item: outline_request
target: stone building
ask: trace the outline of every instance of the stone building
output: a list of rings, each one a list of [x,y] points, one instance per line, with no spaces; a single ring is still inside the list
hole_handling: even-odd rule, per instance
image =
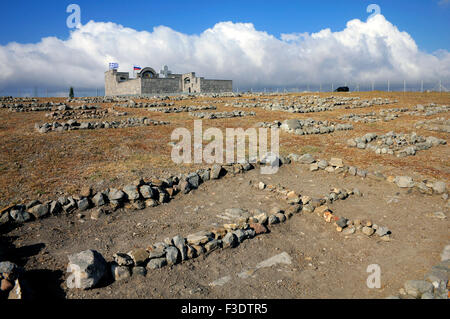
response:
[[[165,67],[161,72],[161,77],[153,68],[145,67],[136,75],[136,78],[130,78],[128,72],[119,72],[114,69],[105,72],[105,96],[126,95],[160,94],[175,93],[211,93],[232,92],[232,80],[212,80],[195,76],[195,72],[180,74],[173,74]]]

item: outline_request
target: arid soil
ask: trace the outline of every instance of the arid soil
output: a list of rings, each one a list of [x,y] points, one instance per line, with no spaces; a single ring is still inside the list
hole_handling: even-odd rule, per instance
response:
[[[322,171],[310,172],[307,165],[293,163],[281,167],[276,175],[261,175],[258,169],[242,174],[208,182],[186,195],[179,195],[167,204],[135,211],[120,209],[97,220],[91,220],[87,211],[82,219],[76,214],[55,216],[27,223],[3,232],[1,239],[13,261],[25,267],[30,285],[38,297],[54,298],[383,298],[397,293],[407,279],[422,279],[425,273],[439,261],[442,248],[449,243],[449,220],[434,217],[433,213],[439,211],[448,215],[447,201],[437,195],[425,195],[413,190],[405,190],[385,181],[333,174]],[[86,184],[97,190],[122,186],[137,178],[163,177],[181,172],[190,172],[207,165],[177,165],[170,160],[170,133],[177,127],[193,128],[193,118],[186,113],[166,114],[137,109],[115,107],[131,116],[145,116],[156,120],[169,121],[171,125],[115,129],[38,133],[34,129],[34,122],[47,122],[43,112],[16,113],[0,108],[0,207],[38,198],[42,201],[57,198],[59,194],[75,194]],[[273,207],[286,208],[287,204],[270,193],[250,186],[260,181],[275,185],[279,184],[304,195],[321,197],[334,187],[349,189],[358,188],[364,196],[353,196],[329,205],[336,214],[348,218],[369,219],[392,230],[391,241],[384,241],[358,233],[347,237],[313,213],[301,213],[282,224],[269,226],[270,232],[245,241],[236,248],[220,250],[170,267],[149,271],[146,277],[135,275],[123,281],[102,283],[99,288],[86,291],[66,288],[67,255],[87,249],[96,249],[110,262],[115,252],[127,252],[133,247],[143,247],[179,234],[183,236],[226,222],[219,216],[225,209],[236,207],[269,211]],[[449,187],[450,167],[450,150],[448,145],[434,147],[403,158],[347,147],[346,140],[369,132],[384,133],[391,131],[439,137],[448,140],[448,133],[426,131],[412,127],[419,120],[447,116],[443,113],[427,117],[402,115],[396,120],[371,124],[353,123],[354,130],[321,135],[298,136],[282,132],[280,136],[280,153],[310,153],[321,159],[342,158],[345,164],[382,172],[386,176],[404,175],[443,180]],[[338,121],[338,117],[350,113],[363,113],[396,107],[412,107],[418,104],[450,104],[449,93],[408,93],[360,92],[349,95],[364,98],[380,97],[400,100],[395,104],[366,108],[303,114],[269,111],[255,107],[256,116],[229,119],[203,120],[203,127],[252,127],[258,122],[295,118]],[[377,263],[381,268],[381,289],[371,289],[366,285],[367,267]],[[287,258],[287,262],[257,269],[257,264],[280,254]],[[223,105],[240,98],[220,98],[225,102],[215,104],[220,112],[237,110]],[[175,106],[192,105],[209,98],[202,98],[191,101],[177,101]]]

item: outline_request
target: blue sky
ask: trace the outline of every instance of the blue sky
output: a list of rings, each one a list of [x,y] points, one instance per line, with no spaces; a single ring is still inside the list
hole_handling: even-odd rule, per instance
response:
[[[403,87],[404,82],[417,87],[424,81],[426,87],[433,88],[442,81],[446,88],[450,86],[450,0],[347,0],[319,1],[207,0],[187,1],[124,0],[14,1],[0,1],[0,93],[32,88],[66,91],[69,86],[90,89],[104,87],[104,74],[110,62],[118,62],[120,71],[131,72],[134,65],[150,66],[158,70],[165,64],[175,73],[195,72],[200,76],[215,79],[231,79],[235,88],[296,87],[312,85],[342,85],[346,83],[371,87],[372,83],[385,86],[388,81],[394,86]],[[70,14],[65,11],[71,2],[81,6],[81,25],[74,29],[68,29],[66,22]],[[369,18],[373,13],[366,10],[370,4],[379,5],[382,14]]]
[[[163,25],[186,34],[198,34],[222,21],[243,22],[252,22],[257,30],[262,30],[279,37],[281,33],[302,32],[316,32],[329,27],[333,31],[338,31],[344,28],[347,21],[355,18],[366,20],[369,15],[366,11],[367,6],[372,3],[378,4],[383,15],[400,29],[408,32],[414,39],[421,50],[430,53],[440,49],[450,50],[450,1],[446,0],[381,0],[361,1],[355,0],[289,1],[235,0],[219,1],[212,0],[182,1],[141,0],[133,1],[114,0],[92,1],[77,0],[65,1],[58,0],[50,1],[31,1],[18,0],[0,2],[1,17],[0,22],[0,46],[13,41],[21,43],[37,43],[42,37],[51,36],[66,39],[70,35],[65,23],[68,15],[66,8],[68,4],[75,3],[81,6],[81,21],[83,25],[90,20],[99,21],[111,21],[138,30],[152,30],[154,26]]]

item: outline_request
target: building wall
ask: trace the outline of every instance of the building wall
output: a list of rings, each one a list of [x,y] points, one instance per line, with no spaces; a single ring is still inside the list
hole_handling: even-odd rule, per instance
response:
[[[181,92],[181,83],[179,78],[159,78],[155,79],[142,79],[142,87],[141,94],[150,94],[171,93],[176,93]]]
[[[201,80],[201,78],[195,76],[195,72],[189,72],[191,73],[186,73],[182,75],[182,83],[181,81],[182,87],[182,92],[187,93],[197,93],[201,92],[200,84]]]
[[[141,95],[141,82],[140,84],[141,79],[130,79],[128,78],[128,74],[111,70],[106,72],[105,73],[105,96],[124,95]],[[119,77],[125,77],[125,75],[129,80],[123,81],[119,81]]]
[[[157,94],[174,93],[211,93],[232,92],[232,80],[209,80],[202,77],[196,77],[194,72],[183,74],[173,74],[168,78],[143,78],[129,79],[129,74],[125,72],[118,72],[115,69],[105,72],[105,96],[126,95]],[[184,80],[189,79],[189,81]]]
[[[205,79],[201,78],[200,84],[200,88],[201,92],[206,93],[217,93],[228,92],[232,92],[232,80],[213,80]]]

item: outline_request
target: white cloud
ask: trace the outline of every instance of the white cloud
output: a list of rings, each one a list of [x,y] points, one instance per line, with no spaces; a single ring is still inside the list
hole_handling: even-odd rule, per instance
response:
[[[0,47],[0,88],[32,87],[61,88],[72,86],[83,88],[102,88],[104,74],[109,62],[119,62],[122,71],[130,71],[133,64],[153,67],[158,70],[165,63],[176,73],[195,71],[200,77],[233,79],[236,87],[293,86],[306,84],[377,81],[426,81],[450,80],[450,53],[443,49],[432,55],[419,50],[415,42],[408,33],[402,32],[381,15],[377,15],[365,22],[356,19],[348,22],[344,30],[337,32],[325,29],[317,33],[301,33],[283,34],[278,38],[263,31],[256,30],[251,23],[220,22],[198,35],[187,35],[163,26],[155,27],[152,32],[134,30],[114,23],[90,22],[73,31],[67,40],[61,40],[54,37],[43,38],[39,43],[31,44],[11,43]]]

